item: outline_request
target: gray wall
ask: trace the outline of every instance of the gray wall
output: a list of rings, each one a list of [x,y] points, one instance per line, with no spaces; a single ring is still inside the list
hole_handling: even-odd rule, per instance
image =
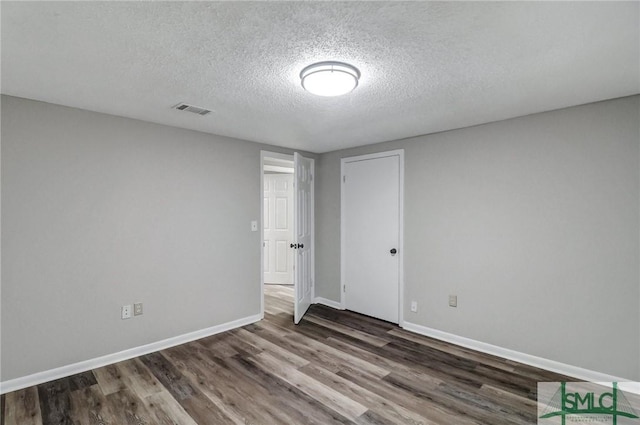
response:
[[[340,300],[340,158],[399,148],[405,149],[405,321],[549,359],[639,381],[640,375],[639,190],[640,97],[635,96],[421,137],[324,154],[319,159],[316,220],[317,234],[316,296]],[[458,308],[448,308],[448,294],[458,294]],[[419,301],[419,313],[409,312],[410,300]]]
[[[260,148],[286,153],[290,151],[258,144],[33,101],[2,96],[2,299],[1,318],[2,352],[1,377],[3,381],[108,354],[260,313],[260,234],[250,231],[250,220],[260,218]],[[127,320],[120,320],[120,305],[144,302],[144,315]]]
[[[259,313],[259,234],[249,232],[249,220],[260,218],[259,149],[290,153],[288,150],[38,102],[2,96],[2,290],[1,317],[3,381],[111,353]],[[639,195],[640,98],[636,96],[422,137],[321,155],[316,165],[316,295],[339,301],[340,157],[399,148],[405,148],[405,242],[406,320],[466,337],[606,373],[640,380]],[[120,305],[144,301],[145,315],[125,321],[119,320]],[[449,292],[459,295],[458,309],[446,307]],[[419,314],[408,312],[408,301],[419,301]]]

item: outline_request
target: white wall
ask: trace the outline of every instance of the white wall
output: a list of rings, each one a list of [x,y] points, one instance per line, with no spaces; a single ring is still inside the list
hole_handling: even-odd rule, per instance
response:
[[[639,188],[640,97],[635,96],[399,141],[322,154],[317,167],[318,178],[316,224],[318,229],[316,295],[338,301],[340,297],[340,158],[344,157],[401,148],[405,149],[405,298],[404,315],[406,321],[510,349],[580,367],[631,379],[640,380]],[[458,294],[458,308],[448,308],[448,294]],[[418,314],[408,311],[411,299],[419,302]]]
[[[258,144],[17,98],[2,96],[2,294],[1,323],[2,347],[1,381],[5,381],[108,354],[260,313],[260,234],[250,231],[250,220],[260,219],[260,149],[290,153],[290,151]],[[144,302],[144,315],[127,320],[120,320],[120,305]]]

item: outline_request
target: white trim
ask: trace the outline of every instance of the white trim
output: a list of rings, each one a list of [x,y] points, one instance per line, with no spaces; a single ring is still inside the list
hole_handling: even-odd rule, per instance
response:
[[[336,309],[340,310],[344,310],[340,302],[335,301],[321,297],[314,297],[313,302],[315,304],[319,304],[327,306]]]
[[[631,380],[559,362],[501,347],[445,332],[405,321],[402,327],[406,330],[429,337],[484,353],[494,355],[503,358],[561,374],[586,381],[595,382],[622,382]],[[625,386],[624,391],[635,392],[631,386]]]
[[[284,160],[293,161],[293,154],[284,154],[275,152],[260,150],[260,215],[258,222],[260,223],[259,228],[260,236],[259,240],[260,248],[260,318],[263,319],[265,310],[264,289],[264,245],[263,247],[264,239],[264,203],[263,199],[264,195],[264,166],[265,158],[283,159]]]
[[[404,149],[398,149],[396,150],[386,151],[368,154],[354,156],[341,158],[342,162],[354,162],[375,159],[383,158],[391,156],[404,156]]]
[[[0,383],[0,394],[3,394],[76,374],[158,351],[216,334],[251,324],[262,320],[261,314],[257,314],[218,325],[158,341],[111,354],[44,371],[6,381]]]
[[[311,189],[310,194],[311,198],[310,215],[310,227],[311,233],[310,237],[311,241],[311,261],[311,302],[315,299],[315,234],[315,189],[316,179],[315,162],[315,158],[307,158],[311,160]]]
[[[264,170],[266,172],[270,172],[286,174],[294,174],[294,169],[292,168],[280,166],[269,165],[263,164]]]
[[[404,253],[405,249],[404,240],[404,166],[404,150],[398,150],[399,158],[399,239],[399,315],[399,326],[404,326]]]
[[[339,289],[340,293],[340,305],[342,310],[346,309],[345,300],[345,290],[346,272],[345,259],[346,245],[345,230],[346,214],[344,206],[345,202],[345,158],[341,158],[340,171],[340,285]]]
[[[395,150],[375,153],[350,157],[341,158],[341,170],[340,177],[341,181],[340,202],[340,242],[341,246],[340,257],[340,303],[341,309],[346,309],[346,304],[344,288],[345,284],[345,257],[346,249],[345,226],[346,219],[343,205],[345,205],[345,192],[344,187],[345,165],[348,163],[388,157],[393,156],[398,156],[399,160],[399,242],[398,250],[399,270],[398,276],[399,282],[398,315],[398,324],[402,327],[404,324],[404,262],[404,149]]]

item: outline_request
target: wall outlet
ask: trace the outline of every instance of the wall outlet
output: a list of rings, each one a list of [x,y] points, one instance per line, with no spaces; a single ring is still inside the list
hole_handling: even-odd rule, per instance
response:
[[[449,295],[449,306],[452,307],[457,307],[457,295]]]
[[[124,319],[128,319],[132,317],[132,306],[130,305],[125,305],[121,307],[121,318]]]
[[[411,308],[410,306],[411,312],[416,313],[418,309],[418,305],[417,301],[412,301],[411,304]]]
[[[135,303],[134,306],[134,316],[138,316],[143,314],[143,303]]]

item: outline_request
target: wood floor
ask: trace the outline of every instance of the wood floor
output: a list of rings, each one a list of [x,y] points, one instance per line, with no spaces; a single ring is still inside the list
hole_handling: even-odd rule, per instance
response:
[[[536,424],[536,381],[560,381],[568,378],[520,364],[489,356],[407,332],[394,325],[350,312],[339,311],[323,306],[312,306],[299,326],[292,324],[292,288],[271,285],[267,288],[265,321],[92,371],[7,394],[2,399],[2,418],[5,425],[56,424],[118,425],[211,424],[439,424],[454,425],[477,424]]]

